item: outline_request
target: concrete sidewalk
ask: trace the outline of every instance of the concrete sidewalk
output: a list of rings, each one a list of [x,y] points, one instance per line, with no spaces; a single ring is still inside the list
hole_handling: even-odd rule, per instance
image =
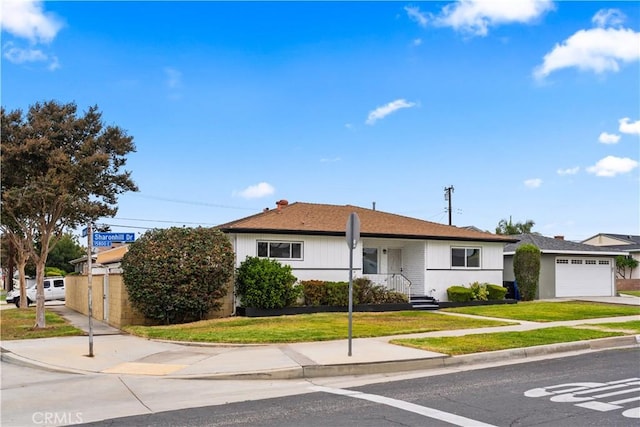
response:
[[[140,375],[149,375],[170,378],[249,379],[285,379],[385,373],[448,367],[466,364],[532,357],[548,354],[640,345],[640,336],[628,336],[483,353],[452,357],[448,355],[393,345],[388,342],[395,338],[414,337],[456,336],[491,332],[522,331],[564,325],[570,326],[634,320],[640,320],[639,316],[543,323],[510,321],[518,324],[510,326],[424,333],[399,336],[352,339],[352,356],[348,356],[348,340],[286,344],[260,345],[237,345],[163,342],[131,336],[96,320],[92,322],[93,336],[93,357],[89,357],[89,336],[84,336],[8,341],[1,341],[2,361],[49,370],[82,374],[90,373]],[[81,329],[88,332],[88,318],[62,305],[46,307],[57,312]],[[617,303],[640,305],[640,298],[634,299],[615,297]]]

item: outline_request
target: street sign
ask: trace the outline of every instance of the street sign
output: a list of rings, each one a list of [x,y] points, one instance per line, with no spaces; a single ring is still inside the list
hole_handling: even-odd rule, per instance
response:
[[[124,233],[102,232],[93,233],[93,247],[110,247],[113,242],[122,242],[129,243],[135,241],[135,233]]]
[[[347,222],[346,233],[346,240],[347,244],[351,249],[355,249],[360,238],[360,221],[358,215],[355,213],[351,213]]]
[[[82,231],[82,237],[87,237],[88,235],[88,228],[83,228]]]

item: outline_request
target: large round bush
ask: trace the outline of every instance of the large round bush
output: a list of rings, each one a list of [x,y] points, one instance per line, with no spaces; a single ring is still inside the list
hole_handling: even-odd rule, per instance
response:
[[[234,255],[232,246],[225,234],[215,228],[182,228],[174,227],[167,229],[157,229],[149,231],[132,244],[122,260],[123,278],[132,306],[151,319],[169,324],[204,319],[211,310],[218,310],[221,305],[220,299],[226,295],[233,285]]]

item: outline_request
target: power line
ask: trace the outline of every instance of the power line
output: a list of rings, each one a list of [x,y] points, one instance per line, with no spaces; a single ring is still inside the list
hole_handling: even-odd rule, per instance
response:
[[[138,197],[149,199],[175,203],[213,207],[227,209],[247,210],[252,211],[261,211],[261,209],[224,205],[205,202],[183,200],[163,197],[153,196],[149,196],[140,194],[132,193],[131,195]]]

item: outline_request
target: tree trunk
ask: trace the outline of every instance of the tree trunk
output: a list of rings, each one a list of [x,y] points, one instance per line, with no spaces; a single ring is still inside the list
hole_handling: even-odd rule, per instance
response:
[[[36,264],[36,321],[35,328],[46,328],[45,315],[45,302],[44,287],[45,267],[44,263],[39,260]]]
[[[25,271],[26,263],[26,259],[22,260],[18,260],[19,281],[20,297],[20,308],[22,309],[27,308],[26,283],[26,275]]]

